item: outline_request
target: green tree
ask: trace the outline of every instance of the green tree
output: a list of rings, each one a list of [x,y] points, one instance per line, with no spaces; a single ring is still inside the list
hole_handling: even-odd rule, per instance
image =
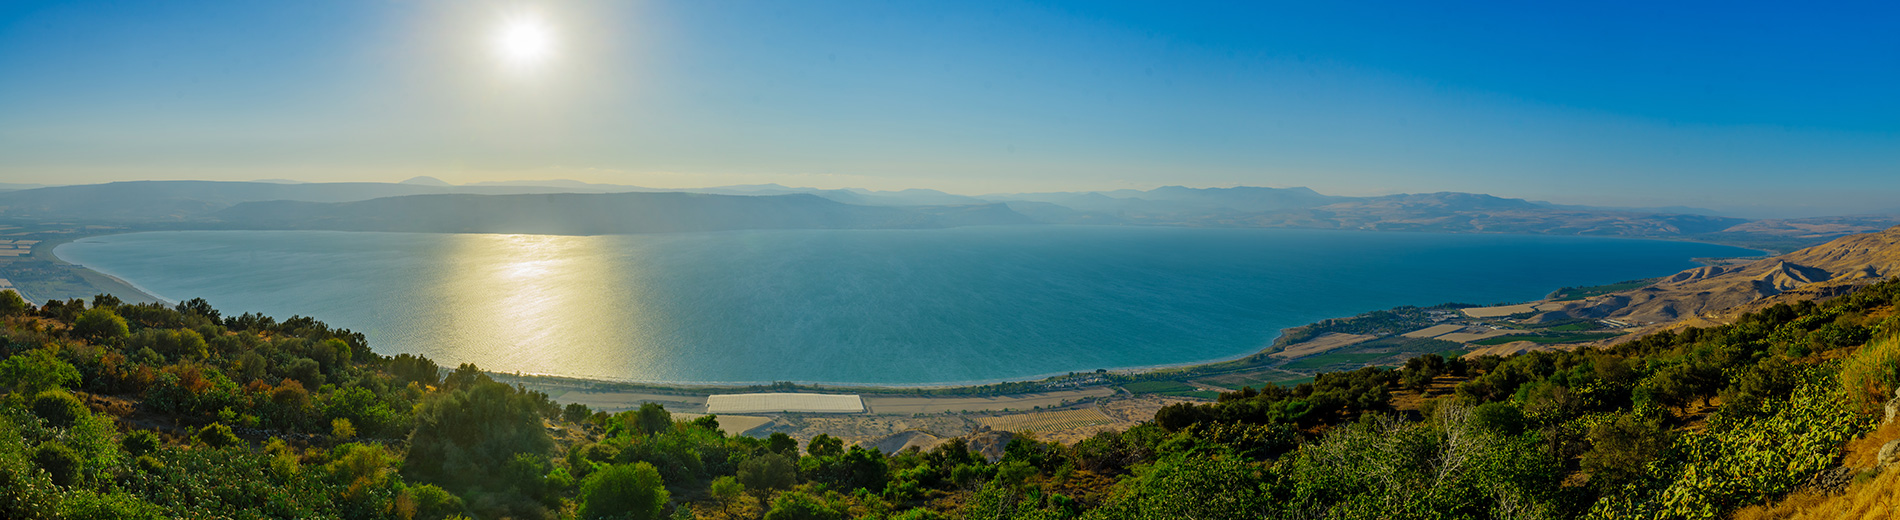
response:
[[[626,427],[641,435],[650,435],[667,431],[672,425],[671,414],[662,405],[648,402],[643,404],[637,411],[631,412],[626,419],[629,423]]]
[[[57,358],[49,348],[42,348],[11,356],[4,361],[0,361],[0,384],[10,385],[21,396],[35,396],[44,391],[67,388],[80,383],[81,377],[78,371],[71,365]]]
[[[745,486],[732,476],[721,476],[714,479],[709,486],[709,492],[720,504],[722,513],[728,517],[734,516],[734,507],[745,493]]]
[[[0,317],[8,317],[24,315],[29,311],[31,306],[14,290],[9,289],[0,292]]]
[[[1587,436],[1592,446],[1582,457],[1582,467],[1592,473],[1592,483],[1611,486],[1638,478],[1643,474],[1645,465],[1660,455],[1673,442],[1671,433],[1658,416],[1646,419],[1627,414],[1620,414],[1613,420],[1605,421],[1590,429]]]
[[[414,479],[439,484],[459,495],[477,488],[492,488],[500,479],[500,473],[518,453],[544,457],[555,447],[545,431],[534,398],[507,385],[482,378],[465,380],[452,390],[430,394],[416,409],[408,456],[403,468],[404,473]]]
[[[814,457],[835,457],[843,454],[843,440],[822,433],[809,440],[807,447],[807,453]]]
[[[766,440],[765,444],[768,451],[789,457],[796,457],[798,448],[797,441],[793,438],[783,432],[773,432]]]
[[[97,342],[114,340],[128,335],[129,329],[125,320],[108,308],[95,307],[81,312],[73,322],[73,333],[82,338]]]
[[[37,394],[33,399],[31,406],[33,413],[53,426],[63,428],[73,425],[76,421],[90,413],[87,407],[77,398],[71,394],[62,390],[49,390]]]
[[[649,463],[639,462],[632,464],[614,465],[587,477],[582,483],[578,498],[580,505],[580,517],[585,519],[608,518],[626,518],[634,520],[649,520],[659,518],[662,508],[670,498],[657,469]]]
[[[737,471],[737,480],[746,488],[761,494],[774,490],[790,489],[796,483],[797,477],[796,465],[787,457],[776,453],[769,453],[740,462]]]
[[[562,417],[564,421],[573,424],[580,424],[589,418],[593,414],[586,405],[579,403],[570,403],[564,407]]]

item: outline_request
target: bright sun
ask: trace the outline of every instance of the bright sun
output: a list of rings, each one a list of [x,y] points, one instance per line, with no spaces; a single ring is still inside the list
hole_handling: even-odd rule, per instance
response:
[[[506,65],[517,70],[532,69],[549,60],[556,50],[556,41],[553,29],[540,17],[530,14],[517,14],[503,20],[493,35],[492,45],[497,57]]]

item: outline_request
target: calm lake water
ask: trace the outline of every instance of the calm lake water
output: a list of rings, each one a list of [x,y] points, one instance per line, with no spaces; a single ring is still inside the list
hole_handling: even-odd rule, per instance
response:
[[[449,367],[468,361],[490,370],[660,382],[835,382],[901,384],[988,381],[1078,371],[1204,361],[1245,355],[1272,343],[1282,328],[1394,306],[1463,302],[1486,304],[1536,299],[1560,286],[1596,284],[1664,275],[1695,266],[1692,257],[1752,255],[1753,251],[1705,244],[1604,238],[1252,229],[1025,226],[914,230],[784,230],[618,236],[571,236],[265,231],[154,232],[87,238],[56,249],[60,257],[122,278],[170,301],[203,296],[228,315],[258,311],[281,319],[297,313],[363,332],[379,354],[421,353]]]

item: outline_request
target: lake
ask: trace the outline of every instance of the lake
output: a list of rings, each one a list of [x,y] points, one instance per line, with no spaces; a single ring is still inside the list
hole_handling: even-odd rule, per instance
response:
[[[1610,238],[1302,230],[1081,226],[1015,226],[916,230],[786,230],[603,236],[378,233],[302,231],[194,231],[134,233],[82,239],[55,249],[60,258],[122,278],[168,301],[204,297],[227,315],[258,311],[281,320],[297,313],[365,333],[378,354],[423,354],[448,367],[467,362],[489,370],[652,382],[740,383],[782,381],[905,385],[1019,379],[1059,373],[1219,360],[1250,354],[1270,344],[1283,328],[1395,306],[1460,302],[1488,304],[1536,299],[1561,286],[1589,285],[1665,275],[1696,266],[1690,258],[1755,255],[1755,251],[1707,244]]]

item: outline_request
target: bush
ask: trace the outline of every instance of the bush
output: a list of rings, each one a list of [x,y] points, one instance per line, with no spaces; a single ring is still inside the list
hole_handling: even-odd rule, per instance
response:
[[[408,488],[405,492],[415,507],[416,519],[434,520],[443,518],[463,512],[466,508],[462,499],[437,486],[425,484]]]
[[[46,347],[11,356],[0,364],[0,383],[13,387],[14,391],[23,396],[33,396],[45,391],[70,387],[80,383],[81,377],[78,371],[71,365],[59,359]]]
[[[331,435],[332,439],[340,441],[346,441],[356,437],[356,431],[348,418],[338,418],[332,420],[332,431]]]
[[[60,507],[60,518],[67,520],[122,520],[159,519],[168,518],[166,512],[161,508],[137,497],[122,493],[101,494],[88,490],[80,490],[66,497]]]
[[[641,462],[632,464],[615,465],[590,475],[582,484],[578,498],[580,504],[580,517],[589,519],[608,517],[623,517],[635,520],[649,520],[659,518],[661,509],[671,497],[664,487],[658,470],[651,464]]]
[[[72,332],[82,338],[97,342],[114,340],[128,335],[129,329],[125,320],[109,309],[96,307],[81,312],[73,323]]]
[[[234,434],[231,428],[221,423],[212,423],[199,430],[193,437],[198,443],[215,448],[221,448],[235,445],[241,442]]]
[[[41,444],[34,452],[34,461],[38,466],[49,474],[53,483],[63,486],[70,486],[77,482],[83,462],[79,455],[67,446],[56,442],[47,442]]]
[[[121,448],[131,456],[136,457],[146,455],[155,451],[162,445],[162,440],[155,432],[148,430],[133,430],[124,436],[121,442]]]
[[[782,494],[773,501],[771,509],[764,515],[764,520],[844,520],[844,514],[828,506],[811,495],[801,492],[792,492]]]
[[[88,408],[76,397],[71,394],[61,390],[49,390],[40,393],[33,398],[31,405],[32,412],[54,427],[64,428],[72,426],[77,420],[90,414]]]

